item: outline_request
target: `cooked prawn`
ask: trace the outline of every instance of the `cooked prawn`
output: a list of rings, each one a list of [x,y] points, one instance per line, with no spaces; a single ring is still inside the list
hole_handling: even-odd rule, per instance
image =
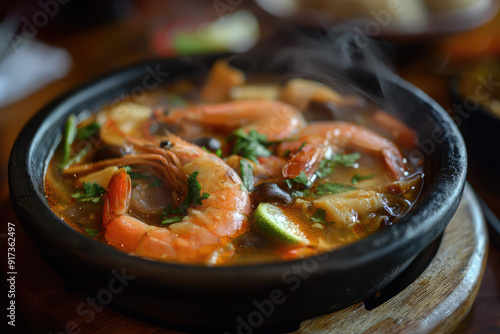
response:
[[[407,169],[402,155],[399,149],[394,143],[363,126],[352,123],[337,121],[327,121],[311,124],[303,129],[297,134],[298,140],[291,142],[281,143],[277,150],[279,156],[288,151],[295,153],[283,168],[283,176],[286,178],[293,178],[297,176],[302,172],[305,172],[307,176],[311,176],[318,168],[321,161],[330,148],[336,151],[346,149],[344,148],[359,150],[382,157],[392,177],[399,180],[404,176]]]
[[[104,198],[103,225],[105,229],[105,237],[108,243],[127,252],[131,252],[137,255],[154,259],[194,264],[206,264],[212,253],[224,246],[234,238],[240,235],[248,230],[248,216],[251,210],[249,194],[241,188],[242,182],[236,173],[220,158],[184,141],[177,136],[169,134],[167,138],[171,145],[167,150],[178,158],[182,171],[186,176],[198,171],[197,179],[201,187],[201,193],[208,193],[209,197],[203,200],[201,205],[191,206],[187,209],[187,214],[180,222],[171,224],[166,227],[149,225],[134,217],[127,215],[130,203],[131,181],[125,169],[121,168],[114,173],[110,181]],[[174,186],[175,189],[184,188],[184,196],[187,190],[187,183],[183,182],[182,187]],[[182,182],[179,178],[174,182]]]
[[[195,106],[185,109],[175,109],[170,111],[163,119],[166,123],[173,124],[181,127],[185,125],[186,121],[201,124],[225,132],[229,132],[242,127],[247,131],[254,129],[260,133],[266,135],[269,141],[279,140],[291,137],[306,125],[302,112],[290,105],[279,101],[249,100],[237,101],[216,104]]]

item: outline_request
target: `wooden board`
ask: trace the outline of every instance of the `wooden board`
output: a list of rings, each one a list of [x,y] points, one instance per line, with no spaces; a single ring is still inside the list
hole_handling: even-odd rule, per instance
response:
[[[482,215],[475,196],[471,188],[467,186],[461,203],[455,215],[445,231],[439,250],[429,266],[414,282],[395,297],[371,311],[366,310],[362,302],[337,312],[305,321],[301,325],[296,334],[373,333],[450,333],[468,313],[477,295],[486,263],[488,244],[487,233]]]

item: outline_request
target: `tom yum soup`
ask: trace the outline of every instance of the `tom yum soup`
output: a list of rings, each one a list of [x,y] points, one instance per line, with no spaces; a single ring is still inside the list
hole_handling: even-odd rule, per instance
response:
[[[296,259],[331,250],[356,241],[392,224],[409,212],[419,196],[423,185],[422,167],[409,164],[404,152],[413,148],[417,139],[415,133],[401,122],[358,96],[341,94],[320,83],[298,78],[280,84],[261,78],[248,83],[243,73],[222,60],[214,65],[201,88],[189,81],[181,81],[149,94],[142,105],[126,100],[107,106],[93,114],[68,118],[60,144],[51,160],[46,177],[46,194],[53,211],[74,228],[89,237],[133,255],[160,261],[208,265],[231,265]]]

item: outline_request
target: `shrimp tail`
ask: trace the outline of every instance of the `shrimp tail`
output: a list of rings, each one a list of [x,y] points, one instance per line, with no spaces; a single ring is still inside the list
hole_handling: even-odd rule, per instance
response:
[[[118,217],[127,213],[130,204],[131,192],[131,180],[125,168],[120,168],[114,173],[109,182],[104,198],[104,205],[102,222],[105,227],[109,224],[110,221]]]
[[[327,149],[320,147],[316,147],[312,145],[305,145],[301,150],[294,155],[292,157],[285,165],[282,170],[283,177],[289,179],[297,177],[303,171],[309,179],[319,167],[320,163],[324,157]]]

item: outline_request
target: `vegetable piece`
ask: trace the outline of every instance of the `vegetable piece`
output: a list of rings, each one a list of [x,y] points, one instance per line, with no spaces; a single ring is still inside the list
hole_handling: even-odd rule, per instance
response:
[[[83,185],[83,191],[80,191],[73,194],[71,196],[81,202],[87,202],[98,203],[100,200],[102,196],[101,195],[105,193],[106,190],[98,184],[89,182],[84,182]]]
[[[360,181],[370,179],[375,177],[375,175],[374,174],[363,176],[362,176],[359,174],[354,174],[351,180],[351,182],[354,186],[355,185]]]
[[[68,118],[65,125],[63,137],[63,155],[62,160],[60,165],[60,169],[64,169],[67,167],[70,156],[71,150],[71,146],[74,141],[76,134],[76,119],[75,115],[71,114]]]
[[[207,199],[210,195],[208,193],[204,193],[200,195],[201,186],[197,180],[198,171],[195,171],[189,176],[187,181],[188,185],[188,193],[183,202],[176,208],[172,208],[172,205],[168,205],[165,209],[163,213],[164,216],[168,216],[172,214],[177,214],[176,216],[167,218],[162,221],[162,224],[173,223],[172,219],[175,217],[181,217],[175,219],[181,219],[186,213],[187,208],[192,204],[197,205],[201,205],[203,200]]]
[[[271,240],[284,244],[298,246],[304,246],[309,244],[309,241],[305,235],[292,220],[287,217],[280,208],[268,203],[260,203],[255,212],[254,218],[257,229],[265,236]]]
[[[68,167],[81,161],[91,150],[91,145],[89,144],[87,145],[85,145],[75,156],[68,160],[68,161],[66,165]]]
[[[320,102],[333,102],[340,105],[343,104],[345,98],[336,92],[331,88],[321,83],[309,80],[298,78],[288,81],[282,90],[280,95],[280,99],[295,106],[296,107],[301,110],[305,110],[310,100],[313,99]]]
[[[360,222],[360,219],[370,213],[380,212],[381,209],[387,207],[388,201],[385,195],[376,191],[359,189],[348,193],[342,194],[336,193],[319,198],[313,201],[312,206],[317,209],[322,209],[326,211],[325,219],[329,221],[334,221],[337,226],[342,227],[353,227],[356,223]]]
[[[258,157],[267,157],[272,155],[272,152],[265,147],[269,144],[265,135],[261,134],[254,130],[250,130],[248,134],[241,128],[233,132],[229,139],[236,138],[233,148],[231,153],[239,155],[252,161],[259,164]]]
[[[77,138],[80,140],[84,140],[90,137],[100,130],[100,124],[97,122],[95,121],[93,122],[87,126],[78,130],[77,133]]]
[[[279,85],[243,85],[237,86],[231,88],[229,92],[230,96],[232,100],[277,100],[279,95],[280,89]]]
[[[252,190],[254,187],[254,181],[253,168],[251,164],[248,160],[244,159],[240,159],[240,168],[241,176],[243,183],[247,189],[248,190]]]
[[[357,188],[350,185],[345,185],[337,183],[324,183],[326,184],[318,185],[316,188],[316,194],[320,196],[326,195],[329,194],[333,194],[350,191],[352,190],[356,190]]]
[[[96,172],[91,173],[81,177],[80,176],[79,183],[81,182],[82,184],[87,183],[95,183],[102,187],[102,188],[106,189],[112,176],[116,170],[118,170],[119,169],[115,166],[109,166],[107,167],[102,169]]]
[[[279,187],[276,183],[268,182],[263,182],[254,188],[250,195],[252,203],[256,206],[262,202],[266,202],[274,204],[282,204],[282,205],[290,203],[292,201],[292,197],[285,191]]]
[[[223,60],[219,60],[213,65],[208,77],[207,81],[201,90],[201,98],[206,101],[214,103],[217,102],[221,102],[225,100],[229,97],[229,92],[232,87],[243,84],[245,81],[245,76],[243,72],[235,68],[228,65],[227,61]]]

